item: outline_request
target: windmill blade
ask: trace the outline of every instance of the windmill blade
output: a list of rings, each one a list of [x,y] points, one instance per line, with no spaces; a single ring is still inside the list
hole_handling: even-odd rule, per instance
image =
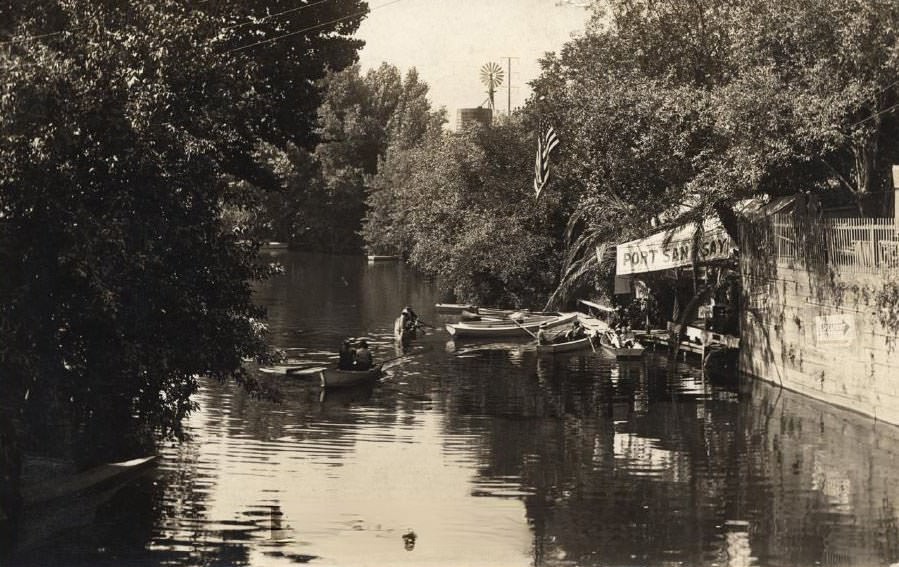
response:
[[[504,74],[502,68],[494,62],[490,62],[483,65],[480,72],[481,82],[487,86],[492,88],[501,85],[504,78]]]

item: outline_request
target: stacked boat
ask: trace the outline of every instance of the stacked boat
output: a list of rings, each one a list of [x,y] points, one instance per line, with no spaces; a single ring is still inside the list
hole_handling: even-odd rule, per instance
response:
[[[516,312],[502,318],[498,316],[494,317],[485,315],[479,321],[466,321],[445,324],[447,331],[453,338],[481,338],[485,339],[519,337],[524,338],[532,336],[540,329],[548,329],[571,324],[577,317],[577,313],[542,313]]]

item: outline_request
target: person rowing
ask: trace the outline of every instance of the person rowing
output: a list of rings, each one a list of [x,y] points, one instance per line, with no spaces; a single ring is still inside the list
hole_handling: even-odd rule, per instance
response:
[[[419,321],[418,316],[415,312],[410,306],[405,306],[401,313],[403,328],[407,330],[415,330],[419,325]]]

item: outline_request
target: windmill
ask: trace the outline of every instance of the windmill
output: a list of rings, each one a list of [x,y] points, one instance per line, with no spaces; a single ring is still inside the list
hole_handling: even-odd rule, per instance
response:
[[[480,75],[481,81],[487,88],[488,99],[487,100],[488,106],[491,110],[495,110],[494,103],[494,96],[497,87],[503,84],[504,74],[502,68],[494,62],[490,62],[483,65],[480,71]]]

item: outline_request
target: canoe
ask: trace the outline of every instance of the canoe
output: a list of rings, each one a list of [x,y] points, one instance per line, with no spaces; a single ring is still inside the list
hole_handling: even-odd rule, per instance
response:
[[[439,303],[435,305],[435,312],[441,314],[459,314],[465,311],[473,311],[477,309],[470,304]]]
[[[534,333],[542,326],[544,329],[569,324],[576,318],[575,312],[561,315],[528,317],[517,324],[510,321],[481,321],[463,322],[452,324],[447,324],[446,328],[450,335],[454,337],[489,338],[506,337],[529,338],[529,332]]]
[[[400,257],[395,255],[368,255],[367,258],[369,262],[391,261],[395,261],[400,259]]]
[[[510,318],[482,317],[481,320],[473,321],[462,321],[458,324],[470,325],[472,327],[479,327],[486,328],[500,326],[515,326],[515,324]],[[553,322],[563,316],[558,313],[549,314],[533,315],[529,314],[515,318],[514,321],[519,324],[527,326],[535,324],[548,323]],[[567,323],[572,321],[576,316],[576,314],[563,322]]]
[[[590,348],[590,337],[584,337],[576,340],[561,343],[545,344],[539,344],[536,349],[539,354],[550,354],[568,352],[589,348]]]
[[[117,481],[148,467],[156,461],[156,455],[131,460],[101,465],[83,472],[61,478],[55,478],[23,487],[22,495],[25,506],[43,505],[51,501],[76,495],[108,483]]]
[[[324,369],[319,372],[321,388],[330,388],[347,387],[367,383],[373,383],[379,378],[382,372],[381,365],[375,365],[371,369],[360,371],[341,370],[332,368]]]

